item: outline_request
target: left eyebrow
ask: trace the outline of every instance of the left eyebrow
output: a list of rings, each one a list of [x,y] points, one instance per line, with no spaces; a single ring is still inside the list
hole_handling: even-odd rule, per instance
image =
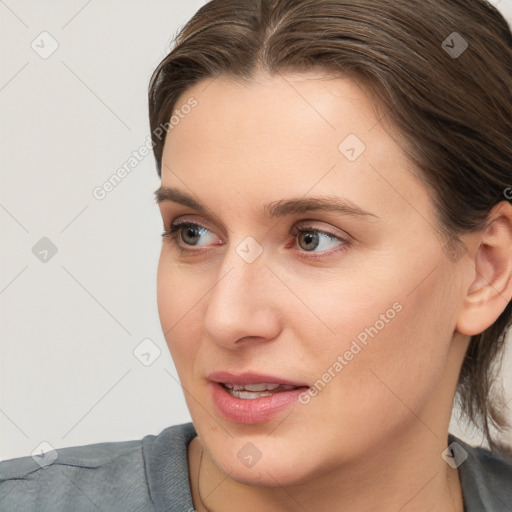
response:
[[[351,216],[362,217],[373,217],[379,219],[380,217],[373,213],[364,210],[347,199],[334,196],[318,196],[320,197],[298,198],[292,198],[284,200],[279,200],[263,205],[263,214],[270,219],[314,211],[332,211]],[[160,186],[154,193],[157,204],[169,201],[189,207],[201,213],[208,213],[209,209],[204,204],[176,188]]]

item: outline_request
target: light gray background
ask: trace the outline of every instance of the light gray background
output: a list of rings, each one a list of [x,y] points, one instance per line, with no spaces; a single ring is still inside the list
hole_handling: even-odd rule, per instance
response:
[[[168,51],[171,38],[202,4],[203,0],[155,0],[151,2],[111,0],[36,1],[24,0],[0,0],[1,31],[0,102],[1,171],[0,204],[1,244],[0,305],[1,309],[0,400],[0,460],[30,454],[44,442],[55,448],[99,442],[137,439],[191,419],[159,323],[156,299],[156,272],[163,226],[152,194],[159,184],[151,152],[103,201],[95,199],[92,193],[148,141],[147,86],[152,71]],[[31,250],[45,236],[57,247],[57,254],[42,263]],[[145,339],[150,339],[151,361],[159,348],[161,355],[146,367],[132,352]],[[512,399],[512,353],[507,351],[505,384]],[[482,439],[476,432],[464,432],[453,421],[451,431],[478,444]],[[51,50],[51,38],[39,35],[46,30],[58,44],[56,52],[44,59],[33,49],[32,44],[42,53]],[[512,20],[512,0],[493,1]]]

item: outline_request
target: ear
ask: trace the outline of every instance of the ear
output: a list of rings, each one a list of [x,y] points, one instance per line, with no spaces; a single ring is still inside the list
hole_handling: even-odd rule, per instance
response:
[[[512,204],[504,201],[495,206],[490,212],[484,229],[471,235],[472,239],[476,242],[476,250],[469,263],[468,270],[471,274],[471,283],[466,292],[461,310],[457,321],[456,330],[463,334],[471,336],[480,334],[495,322],[512,298]]]

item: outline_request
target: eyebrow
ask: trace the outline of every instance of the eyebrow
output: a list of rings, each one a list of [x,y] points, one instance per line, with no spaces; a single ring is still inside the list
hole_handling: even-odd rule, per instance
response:
[[[320,197],[297,198],[284,199],[263,205],[263,212],[265,216],[271,219],[279,217],[283,217],[295,214],[300,214],[312,211],[332,211],[352,216],[361,217],[374,217],[378,219],[381,218],[373,213],[364,210],[349,200],[335,196],[318,196]],[[209,209],[200,202],[192,197],[176,188],[160,186],[154,193],[157,204],[169,201],[189,207],[201,213],[208,213]]]

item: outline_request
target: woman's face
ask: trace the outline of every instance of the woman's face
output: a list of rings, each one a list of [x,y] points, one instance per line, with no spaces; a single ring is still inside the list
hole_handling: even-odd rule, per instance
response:
[[[181,227],[175,240],[164,237],[158,271],[158,304],[161,324],[180,379],[192,419],[203,446],[221,470],[240,482],[274,486],[300,482],[355,461],[368,460],[408,439],[442,439],[448,424],[463,345],[452,343],[463,289],[458,268],[440,245],[432,201],[422,183],[410,172],[412,165],[381,125],[368,97],[352,80],[309,74],[265,77],[248,86],[223,77],[196,85],[185,92],[176,105],[177,116],[165,141],[161,187],[171,188],[203,205],[203,209],[170,200],[179,196],[161,191],[159,204],[165,228],[179,221],[198,225]],[[259,398],[249,390],[232,394],[218,381],[231,384],[286,383],[299,389],[278,388]],[[320,200],[341,206],[311,209]]]

